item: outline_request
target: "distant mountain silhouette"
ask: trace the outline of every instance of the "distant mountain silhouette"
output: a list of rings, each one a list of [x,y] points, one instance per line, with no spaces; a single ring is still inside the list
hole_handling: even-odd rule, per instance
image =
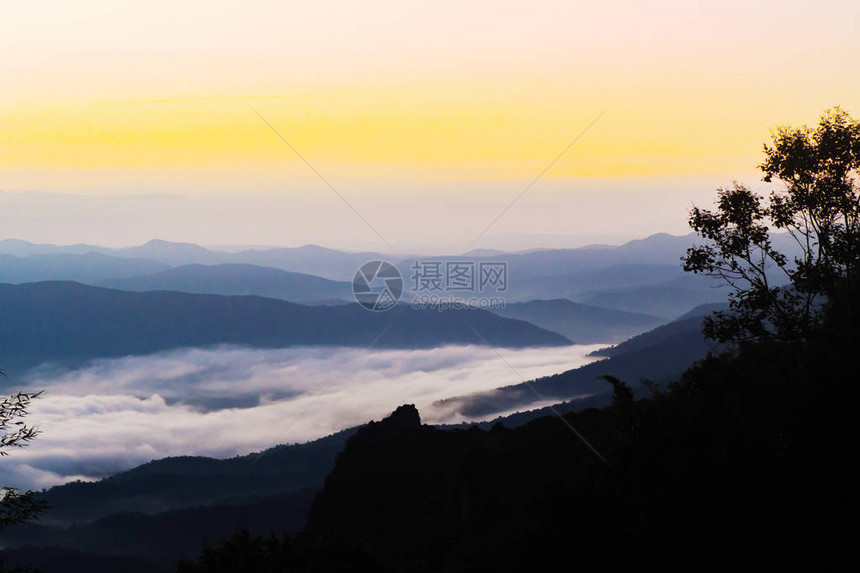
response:
[[[154,240],[140,246],[115,249],[90,245],[59,246],[8,239],[0,242],[0,252],[19,256],[51,253],[82,254],[94,252],[125,258],[146,258],[172,266],[195,264],[213,265],[228,263],[251,264],[316,275],[335,280],[351,280],[359,265],[372,260],[389,260],[397,265],[407,278],[410,264],[416,257],[387,255],[375,252],[347,252],[314,245],[279,248],[254,248],[228,252],[202,247],[196,244]],[[694,234],[679,236],[660,233],[642,239],[631,241],[619,246],[589,246],[572,249],[540,249],[518,252],[505,252],[483,249],[458,256],[438,254],[433,258],[502,261],[508,262],[511,283],[525,284],[532,279],[537,279],[590,272],[629,265],[642,268],[652,265],[660,266],[673,272],[678,272],[681,257],[689,246],[697,241]],[[791,257],[798,247],[784,233],[773,235],[773,244]],[[527,295],[531,298],[548,298],[544,293]],[[569,298],[568,294],[557,293],[549,298]],[[641,284],[631,276],[627,284]]]
[[[150,560],[165,568],[174,565],[178,560],[193,558],[199,551],[203,541],[220,539],[240,529],[245,529],[256,535],[267,535],[273,531],[294,535],[302,529],[317,489],[285,493],[239,502],[219,503],[168,511],[150,515],[141,513],[118,513],[69,528],[60,528],[34,524],[26,524],[14,529],[5,542],[20,547],[34,545],[85,552],[90,560],[95,556]],[[12,556],[32,564],[39,562],[30,558],[33,553],[40,554],[43,550],[39,547],[36,551],[17,550]],[[84,556],[70,556],[79,559]],[[112,571],[126,571],[121,568]]]
[[[317,275],[334,280],[346,280],[351,281],[357,269],[366,262],[377,260],[389,260],[393,262],[394,257],[373,252],[345,252],[314,245],[306,245],[301,247],[289,248],[259,249],[247,250],[232,254],[226,262],[246,263]]]
[[[415,258],[392,257],[370,252],[351,253],[312,245],[287,248],[254,248],[228,252],[205,248],[193,244],[154,240],[140,246],[118,249],[80,245],[67,246],[37,245],[24,241],[0,240],[0,252],[27,256],[16,262],[19,266],[39,263],[35,257],[55,256],[56,262],[46,269],[43,261],[36,272],[27,273],[9,267],[7,281],[20,283],[29,280],[69,280],[133,290],[163,289],[224,294],[254,294],[316,304],[345,298],[341,287],[319,282],[322,296],[316,297],[296,281],[261,267],[349,282],[360,265],[371,260],[388,259],[399,268],[407,284],[411,283]],[[508,303],[535,300],[567,299],[578,303],[655,316],[667,322],[699,304],[725,302],[727,293],[707,277],[684,274],[681,269],[681,256],[696,240],[694,235],[678,236],[658,234],[618,246],[593,246],[574,249],[542,249],[511,253],[482,250],[459,256],[416,257],[420,259],[434,259],[503,262],[508,266],[508,289],[502,295]],[[774,244],[788,254],[797,248],[784,235],[773,235]],[[115,259],[135,257],[136,262],[125,267],[115,261],[92,267],[106,253]],[[182,271],[165,272],[158,277],[131,279],[164,271],[166,266],[190,266]],[[231,269],[239,270],[240,265],[252,265],[257,268],[244,267],[246,278],[240,281]],[[161,267],[139,269],[144,259]],[[774,276],[772,280],[784,282],[785,277]],[[189,265],[205,265],[213,268],[205,269]],[[5,270],[0,258],[0,277]],[[408,301],[411,293],[407,290],[403,299]],[[340,294],[328,295],[331,289]]]
[[[637,336],[612,348],[607,348],[594,354],[609,358],[568,371],[528,382],[543,399],[562,401],[608,393],[611,391],[599,376],[610,375],[626,380],[636,389],[640,380],[646,378],[658,382],[664,382],[675,379],[695,361],[705,357],[712,347],[704,338],[702,331],[702,318],[712,307],[706,307],[700,312],[691,312],[691,316],[662,326]],[[441,400],[440,403],[457,406],[459,412],[468,417],[484,417],[498,412],[520,408],[526,409],[540,400],[535,393],[523,383],[484,392]]]
[[[601,290],[624,287],[636,287],[660,285],[684,276],[683,269],[677,264],[651,264],[626,263],[597,268],[565,268],[563,274],[553,274],[531,278],[523,278],[516,275],[514,270],[510,272],[512,297],[519,301],[554,298],[565,298],[571,300],[579,300],[583,295]]]
[[[85,254],[56,253],[21,256],[0,254],[0,282],[16,284],[54,280],[70,280],[92,285],[134,291],[157,290],[215,294],[251,294],[292,301],[317,303],[322,301],[353,300],[349,283],[345,281],[333,281],[315,275],[244,263],[195,264],[170,267],[168,263],[144,258],[124,258],[120,256],[91,252]],[[660,283],[663,279],[676,276],[681,270],[667,265],[621,265],[602,269],[581,271],[560,276],[552,276],[521,280],[509,272],[512,282],[505,298],[509,300],[565,298],[604,301],[606,307],[621,307],[625,310],[649,307],[665,312],[665,308],[651,299],[667,300],[672,313],[678,306],[710,300],[717,293],[703,280],[688,280],[680,298],[674,283]],[[318,269],[309,260],[302,264],[314,270],[325,270],[325,255],[317,259],[321,265]],[[657,284],[657,289],[641,289],[636,286]],[[403,268],[404,278],[409,279],[410,268]],[[337,264],[354,270],[351,263]],[[216,256],[203,258],[216,260],[221,258],[221,253]],[[358,266],[361,258],[350,255]],[[604,288],[612,288],[616,290],[594,292]],[[676,295],[660,295],[665,290]],[[140,254],[153,254],[144,250]]]
[[[289,271],[316,275],[333,280],[351,280],[357,269],[364,263],[374,260],[385,260],[390,257],[371,252],[346,252],[313,245],[294,247],[255,249],[248,249],[235,252],[226,252],[211,250],[192,244],[153,240],[141,246],[116,250],[117,256],[136,257],[144,257],[173,265],[199,264],[212,265],[229,263],[240,264],[249,264]]]
[[[169,267],[165,264],[146,259],[132,259],[116,257],[94,252],[83,254],[34,254],[26,256],[18,256],[7,254],[0,254],[0,283],[23,283],[56,280],[71,280],[84,283],[93,283],[109,278],[132,277],[162,271]]]
[[[638,312],[653,315],[665,320],[673,320],[694,307],[704,304],[712,304],[727,303],[728,290],[717,286],[714,282],[703,277],[685,276],[671,281],[654,285],[612,288],[581,294],[576,300],[583,303],[631,312]]]
[[[152,461],[94,482],[74,482],[50,488],[43,497],[53,506],[39,521],[40,525],[60,527],[83,523],[117,514],[138,513],[153,514],[211,504],[240,504],[275,495],[319,488],[346,441],[358,428],[351,428],[307,443],[275,446],[261,452],[225,459],[191,456],[169,457]],[[23,532],[20,536],[30,539],[30,533]]]
[[[134,258],[145,258],[173,265],[178,265],[190,263],[207,264],[215,264],[222,261],[223,253],[210,250],[192,243],[180,243],[161,240],[152,240],[142,245],[118,249],[114,251],[120,256]]]
[[[662,321],[657,317],[582,304],[563,299],[537,300],[521,303],[507,303],[505,308],[490,311],[500,316],[524,320],[548,330],[560,333],[578,344],[615,343],[659,325]]]
[[[368,261],[389,259],[393,257],[371,252],[346,252],[313,245],[297,247],[246,249],[228,252],[205,248],[195,244],[166,241],[156,239],[139,246],[114,249],[89,245],[62,246],[45,244],[36,244],[25,241],[8,239],[0,242],[0,253],[22,256],[34,254],[81,254],[96,252],[122,258],[145,258],[170,266],[197,264],[202,265],[216,265],[228,263],[264,266],[289,271],[316,275],[333,280],[351,280],[357,269]]]
[[[717,311],[725,311],[729,309],[728,303],[710,303],[697,306],[677,318],[676,321],[681,321],[689,318],[700,317],[704,317],[712,314]]]
[[[562,336],[522,321],[503,318],[482,310],[457,310],[453,311],[417,310],[401,305],[382,313],[368,311],[357,304],[338,306],[304,306],[279,300],[253,296],[225,296],[158,291],[137,293],[89,286],[71,282],[43,282],[20,285],[0,284],[0,357],[7,373],[12,375],[44,362],[79,364],[91,359],[147,354],[175,348],[231,344],[267,348],[316,345],[368,346],[403,348],[426,348],[449,344],[489,344],[511,347],[566,345],[571,342]]]
[[[505,253],[505,251],[497,249],[473,249],[463,254],[464,257],[472,256],[475,257],[489,257],[494,256],[501,255]]]
[[[697,307],[686,313],[674,321],[642,334],[633,337],[615,346],[605,348],[595,351],[591,355],[610,357],[622,356],[652,349],[679,348],[689,348],[704,340],[701,330],[702,318],[717,310],[724,310],[728,308],[728,304],[705,304]],[[698,336],[691,336],[695,332]]]
[[[519,253],[504,253],[487,258],[491,260],[504,260],[508,262],[511,280],[526,281],[533,278],[560,276],[572,273],[598,270],[621,265],[654,265],[669,266],[676,270],[680,265],[680,259],[687,247],[696,241],[695,235],[676,236],[660,233],[648,237],[644,239],[631,241],[619,246],[587,247],[572,249],[547,249],[526,251]]]
[[[86,254],[94,252],[104,254],[112,254],[115,250],[108,247],[87,244],[61,245],[34,243],[17,239],[5,239],[0,241],[0,253],[22,257],[37,254]]]
[[[172,573],[175,568],[162,565],[153,561],[136,557],[108,555],[97,552],[88,552],[56,547],[47,547],[41,546],[0,550],[0,557],[12,571],[33,571],[51,573],[68,573],[72,572],[91,573],[114,573],[120,571],[124,573]],[[14,569],[18,567],[30,567],[31,569]]]
[[[247,264],[196,265],[180,266],[141,276],[103,280],[97,286],[129,291],[146,291],[159,290],[191,293],[233,295],[254,295],[302,303],[339,300],[354,302],[351,283],[333,281],[316,276]]]

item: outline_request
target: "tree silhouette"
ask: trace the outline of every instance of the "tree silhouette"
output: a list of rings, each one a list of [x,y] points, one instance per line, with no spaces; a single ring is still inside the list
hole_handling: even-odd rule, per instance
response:
[[[759,166],[765,182],[781,182],[783,186],[765,198],[739,183],[718,191],[716,211],[693,207],[688,224],[706,242],[689,248],[683,258],[685,270],[719,278],[733,290],[729,296],[730,309],[706,318],[704,331],[709,338],[723,342],[770,338],[787,340],[807,338],[820,322],[823,304],[827,301],[848,304],[857,279],[860,255],[860,205],[858,198],[860,171],[860,124],[842,109],[836,107],[822,114],[817,127],[779,128],[772,136],[772,145],[764,145],[765,161]],[[794,240],[800,254],[790,258],[775,249],[771,241],[773,231],[784,231]],[[788,286],[774,286],[774,274],[788,278]]]
[[[177,567],[177,573],[242,573],[252,571],[258,573],[278,573],[287,571],[293,558],[291,540],[288,536],[277,537],[273,534],[267,537],[253,536],[246,530],[242,529],[229,538],[224,539],[215,547],[206,544],[195,562],[180,562]]]
[[[24,423],[23,419],[27,414],[27,409],[33,399],[39,396],[42,392],[32,393],[20,392],[0,400],[0,457],[9,455],[7,449],[25,447],[38,433],[37,429]],[[36,492],[28,491],[22,493],[11,487],[1,487],[0,492],[0,532],[10,525],[25,521],[34,517],[46,507],[43,501],[36,499]]]

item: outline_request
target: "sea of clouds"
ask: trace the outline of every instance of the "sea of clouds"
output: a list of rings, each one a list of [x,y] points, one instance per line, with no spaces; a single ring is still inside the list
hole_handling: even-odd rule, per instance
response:
[[[178,350],[147,356],[95,361],[80,369],[64,370],[47,367],[31,372],[21,389],[45,391],[32,405],[28,421],[42,431],[29,447],[12,452],[0,466],[0,484],[22,488],[41,488],[77,479],[94,479],[170,455],[199,455],[225,457],[261,450],[277,444],[304,442],[387,415],[402,403],[415,403],[425,423],[454,423],[468,421],[454,406],[437,403],[440,399],[492,389],[581,366],[593,360],[587,354],[600,346],[575,345],[566,347],[511,350],[472,346],[455,346],[418,350],[375,350],[348,348],[298,348],[269,350],[229,347]],[[10,394],[20,387],[5,389]]]

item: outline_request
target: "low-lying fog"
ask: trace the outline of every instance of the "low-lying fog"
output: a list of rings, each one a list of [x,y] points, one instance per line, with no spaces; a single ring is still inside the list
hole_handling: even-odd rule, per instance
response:
[[[150,356],[95,361],[83,369],[62,371],[43,368],[30,374],[25,388],[46,390],[32,405],[29,421],[43,431],[29,447],[11,452],[0,468],[0,484],[35,489],[77,479],[93,479],[161,457],[186,454],[225,457],[261,450],[277,444],[308,441],[386,415],[403,403],[415,403],[425,423],[457,423],[465,420],[461,413],[433,403],[440,399],[508,385],[581,366],[593,360],[586,355],[600,345],[576,345],[567,347],[513,350],[470,346],[451,346],[428,350],[376,350],[341,348],[303,348],[264,350],[232,347],[178,350]]]

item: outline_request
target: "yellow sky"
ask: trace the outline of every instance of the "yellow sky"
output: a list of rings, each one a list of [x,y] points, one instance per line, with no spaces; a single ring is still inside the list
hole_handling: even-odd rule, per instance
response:
[[[860,115],[859,6],[850,0],[715,1],[657,0],[652,2],[508,1],[321,0],[311,3],[254,0],[214,1],[31,0],[0,5],[0,190],[123,195],[145,193],[303,193],[321,182],[254,112],[259,112],[326,178],[368,202],[387,189],[439,188],[462,196],[462,190],[515,189],[539,174],[602,110],[606,113],[543,177],[572,183],[546,186],[548,194],[590,188],[587,182],[633,180],[645,195],[679,177],[726,181],[736,178],[754,181],[762,145],[773,126],[814,122],[824,109],[837,104]]]
[[[503,94],[503,85],[488,94],[475,90],[446,97],[433,86],[393,86],[368,92],[354,86],[266,98],[179,98],[160,100],[85,102],[42,102],[19,104],[2,118],[9,167],[36,169],[103,169],[134,168],[270,170],[297,158],[254,112],[258,112],[312,163],[333,168],[345,165],[358,176],[382,176],[393,168],[399,177],[411,172],[422,178],[434,169],[441,178],[517,177],[540,170],[605,108],[607,112],[576,145],[576,161],[562,161],[552,176],[606,176],[709,172],[735,167],[734,161],[757,150],[763,129],[749,118],[736,118],[733,127],[742,126],[742,133],[733,132],[717,119],[677,107],[668,118],[657,98],[602,108],[593,97],[581,97],[576,107],[554,96]]]
[[[480,2],[465,8],[458,3],[358,2],[323,3],[310,7],[271,2],[87,3],[38,1],[3,5],[4,85],[0,99],[0,167],[16,188],[29,171],[61,172],[136,169],[267,172],[297,159],[253,112],[260,111],[310,162],[360,178],[519,178],[540,170],[604,108],[607,113],[548,177],[605,177],[750,171],[769,128],[780,122],[809,121],[831,104],[860,108],[860,80],[855,59],[860,47],[854,27],[860,12],[852,2],[796,3],[696,3],[664,1],[642,5],[545,2]]]

